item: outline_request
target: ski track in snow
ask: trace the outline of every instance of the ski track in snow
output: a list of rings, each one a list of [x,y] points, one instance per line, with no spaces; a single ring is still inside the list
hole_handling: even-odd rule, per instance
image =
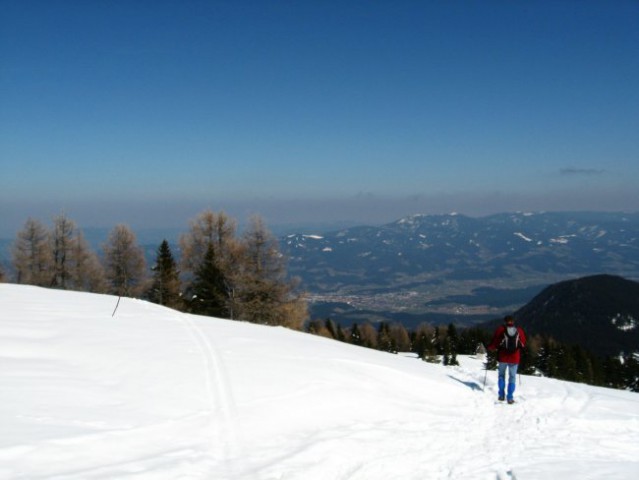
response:
[[[222,450],[222,462],[225,477],[233,478],[233,459],[237,459],[239,452],[239,444],[237,435],[240,431],[237,415],[236,406],[230,381],[221,356],[212,343],[212,335],[206,336],[196,323],[197,319],[187,316],[175,316],[176,320],[183,324],[200,351],[204,365],[206,390],[211,404],[210,419],[211,441],[210,445],[211,453]],[[219,474],[221,468],[215,463],[210,470]]]
[[[182,314],[134,299],[123,299],[113,319],[114,297],[0,285],[0,479],[5,480],[420,480],[495,480],[636,478],[639,465],[639,395],[549,379],[519,376],[514,406],[496,402],[496,371],[485,373],[480,359],[463,357],[459,368],[426,364],[407,354],[391,355],[283,329]]]

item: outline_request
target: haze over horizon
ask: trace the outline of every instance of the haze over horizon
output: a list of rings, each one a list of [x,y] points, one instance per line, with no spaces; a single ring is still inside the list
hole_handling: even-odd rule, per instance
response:
[[[190,219],[205,209],[222,210],[241,221],[260,213],[270,227],[285,224],[386,223],[407,215],[457,212],[476,217],[504,211],[639,211],[639,30],[639,2],[564,1],[517,4],[502,1],[418,2],[149,2],[98,2],[63,1],[1,2],[0,37],[0,237],[12,237],[30,216],[46,222],[63,212],[84,228],[128,223],[134,228],[186,228]]]

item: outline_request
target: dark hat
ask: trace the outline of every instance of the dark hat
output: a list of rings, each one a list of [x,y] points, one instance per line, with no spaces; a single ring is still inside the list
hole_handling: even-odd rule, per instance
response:
[[[515,320],[513,316],[512,315],[508,315],[504,317],[504,323],[510,324],[508,323],[514,323]]]

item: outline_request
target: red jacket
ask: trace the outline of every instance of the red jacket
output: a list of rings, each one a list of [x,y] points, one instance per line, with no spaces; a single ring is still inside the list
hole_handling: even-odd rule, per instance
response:
[[[498,362],[507,363],[520,364],[520,351],[526,344],[526,337],[521,327],[516,326],[519,336],[520,347],[514,353],[509,353],[502,348],[501,349],[501,344],[504,338],[506,327],[505,325],[501,325],[496,329],[491,342],[487,348],[491,351],[498,350]]]

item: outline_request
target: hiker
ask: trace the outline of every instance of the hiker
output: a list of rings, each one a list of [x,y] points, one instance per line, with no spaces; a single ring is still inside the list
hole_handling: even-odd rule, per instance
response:
[[[497,327],[491,342],[487,347],[489,351],[498,351],[498,355],[497,359],[499,363],[498,368],[498,400],[503,401],[506,399],[509,404],[514,403],[513,395],[516,387],[516,377],[518,366],[520,362],[520,349],[525,347],[526,341],[525,335],[522,329],[515,325],[515,318],[511,315],[507,315],[504,319],[504,325]],[[506,370],[508,370],[508,375],[507,394],[506,392]]]

